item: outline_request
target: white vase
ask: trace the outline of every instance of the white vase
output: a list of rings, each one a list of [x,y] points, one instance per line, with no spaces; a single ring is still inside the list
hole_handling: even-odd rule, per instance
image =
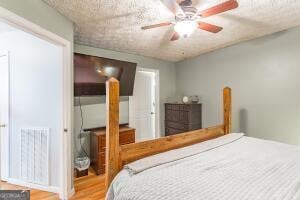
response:
[[[184,103],[188,103],[189,101],[189,97],[188,96],[184,96],[182,99],[183,104]]]

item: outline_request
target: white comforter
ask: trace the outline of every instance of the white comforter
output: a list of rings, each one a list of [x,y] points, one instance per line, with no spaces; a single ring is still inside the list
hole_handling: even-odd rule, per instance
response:
[[[229,134],[229,135],[185,148],[185,150],[175,150],[161,154],[138,161],[129,165],[125,169],[120,172],[113,182],[107,194],[107,200],[240,200],[244,199],[255,200],[300,200],[300,148],[295,146],[252,138],[236,134]],[[197,153],[191,153],[196,149]],[[175,154],[178,151],[179,156]],[[170,157],[174,158],[173,162]],[[193,151],[189,151],[190,147]]]

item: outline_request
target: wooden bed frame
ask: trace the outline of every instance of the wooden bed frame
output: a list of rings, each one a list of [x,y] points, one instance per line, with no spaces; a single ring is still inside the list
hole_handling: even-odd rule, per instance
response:
[[[125,164],[145,157],[167,151],[173,149],[179,148],[215,138],[222,136],[231,132],[231,89],[227,87],[223,89],[223,117],[224,121],[223,124],[212,127],[183,133],[147,141],[124,145],[119,145],[119,81],[114,78],[110,78],[106,83],[106,117],[106,161],[105,165],[106,169],[105,179],[106,185],[106,191],[114,178]]]

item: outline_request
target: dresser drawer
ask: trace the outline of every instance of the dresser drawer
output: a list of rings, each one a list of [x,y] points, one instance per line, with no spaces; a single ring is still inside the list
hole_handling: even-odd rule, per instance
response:
[[[166,107],[164,107],[168,110],[172,110],[183,111],[190,111],[191,105],[192,104],[165,104]]]
[[[183,130],[172,128],[168,127],[167,126],[165,135],[168,136],[176,134],[186,132]]]
[[[105,156],[106,158],[105,152],[102,152],[98,154],[98,159],[100,163],[101,164],[105,164]]]
[[[133,131],[125,131],[127,132],[122,132],[119,136],[119,141],[120,145],[128,144],[130,143],[134,143],[135,141],[135,132]],[[102,152],[105,151],[106,147],[106,138],[105,136],[101,136],[100,138],[99,136],[99,143],[100,143],[99,147],[98,152]]]
[[[180,123],[188,123],[189,119],[189,113],[185,111],[170,110],[166,110],[165,116],[166,114],[166,120],[169,121]]]
[[[121,134],[120,135],[119,141],[120,145],[128,144],[130,143],[134,143],[135,141],[135,133],[132,131],[128,131],[124,132]]]
[[[188,124],[178,123],[170,121],[167,121],[166,123],[166,127],[177,129],[184,130],[182,131],[187,131],[189,130],[189,126]]]
[[[99,136],[98,139],[98,152],[104,152],[106,148],[106,137],[104,136]]]

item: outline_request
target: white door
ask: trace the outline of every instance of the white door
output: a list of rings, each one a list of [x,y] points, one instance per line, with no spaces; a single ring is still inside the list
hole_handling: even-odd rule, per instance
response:
[[[0,154],[1,158],[0,163],[1,172],[0,173],[0,177],[2,181],[7,181],[9,173],[9,57],[8,52],[0,52],[0,137]]]
[[[135,80],[133,95],[129,97],[129,126],[136,129],[136,140],[139,141],[147,140],[155,138],[155,103],[156,105],[155,98],[155,72],[151,72],[140,70],[138,69],[136,73]]]

